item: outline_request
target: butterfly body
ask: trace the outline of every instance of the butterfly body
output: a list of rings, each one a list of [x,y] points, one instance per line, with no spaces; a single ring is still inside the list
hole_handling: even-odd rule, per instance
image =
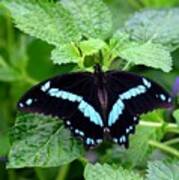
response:
[[[47,115],[56,116],[63,120],[66,126],[71,130],[74,135],[83,139],[85,145],[91,147],[95,146],[103,141],[103,139],[110,138],[114,142],[128,147],[128,135],[135,132],[135,125],[138,123],[139,115],[160,107],[169,107],[171,104],[171,97],[163,88],[154,82],[148,79],[128,72],[112,71],[103,72],[98,64],[94,73],[87,72],[73,73],[57,76],[51,79],[42,82],[30,89],[20,100],[17,107],[22,111],[36,113],[40,113]]]
[[[102,116],[105,126],[107,126],[107,116],[108,100],[108,93],[106,87],[107,82],[106,79],[105,74],[101,69],[99,65],[96,65],[95,70],[95,72],[93,76],[94,76],[96,89],[97,93],[97,96],[100,104],[102,115]]]

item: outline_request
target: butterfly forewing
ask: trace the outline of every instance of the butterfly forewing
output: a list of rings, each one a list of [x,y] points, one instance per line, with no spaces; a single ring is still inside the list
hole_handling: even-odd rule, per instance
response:
[[[162,108],[171,106],[171,98],[169,94],[160,86],[154,82],[146,78],[131,73],[121,72],[117,72],[113,71],[107,73],[107,85],[108,93],[110,97],[108,111],[108,128],[110,129],[110,133],[113,141],[119,144],[123,144],[128,148],[128,137],[130,133],[134,133],[135,129],[135,125],[137,124],[139,119],[139,115],[151,111],[156,108]]]
[[[73,134],[82,138],[87,146],[94,146],[97,144],[101,143],[103,136],[103,122],[101,118],[101,112],[96,92],[97,92],[96,86],[94,83],[94,79],[91,73],[74,73],[55,77],[43,82],[37,85],[28,91],[21,99],[18,104],[19,109],[26,112],[41,113],[47,115],[56,116],[64,120],[65,124],[69,127]]]

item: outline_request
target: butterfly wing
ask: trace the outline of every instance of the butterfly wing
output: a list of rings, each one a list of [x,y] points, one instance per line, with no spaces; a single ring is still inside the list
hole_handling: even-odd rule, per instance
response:
[[[109,71],[107,74],[107,90],[110,98],[109,102],[108,115],[108,127],[110,130],[111,136],[113,139],[113,141],[119,144],[124,144],[128,148],[128,137],[130,133],[134,133],[135,129],[135,125],[137,124],[139,119],[139,115],[151,111],[156,108],[166,108],[171,106],[171,97],[161,86],[154,82],[148,79],[138,75],[130,73],[125,72]]]
[[[18,104],[18,108],[22,111],[26,112],[39,113],[46,115],[56,116],[65,121],[66,126],[68,126],[73,133],[73,134],[82,138],[87,146],[94,146],[102,141],[103,135],[103,123],[100,112],[100,108],[99,103],[97,100],[96,87],[94,83],[94,76],[90,73],[72,73],[66,75],[58,76],[51,79],[45,81],[35,86],[26,93],[20,100]]]

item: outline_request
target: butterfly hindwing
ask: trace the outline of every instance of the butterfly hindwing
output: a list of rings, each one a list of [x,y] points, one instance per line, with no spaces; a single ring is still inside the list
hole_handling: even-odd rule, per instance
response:
[[[107,76],[108,88],[107,86],[109,96],[111,97],[109,102],[108,115],[108,128],[110,129],[110,133],[113,141],[119,144],[123,144],[128,148],[128,137],[130,133],[134,133],[135,129],[135,126],[138,122],[140,114],[146,113],[156,108],[169,107],[171,104],[171,98],[169,94],[160,86],[154,82],[146,78],[130,73],[123,72],[119,72],[111,71],[113,72],[108,72]]]
[[[93,77],[90,73],[72,73],[66,75],[58,76],[43,82],[37,85],[28,91],[21,99],[18,104],[18,108],[23,111],[28,112],[37,113],[41,113],[45,115],[49,115],[58,117],[64,120],[67,127],[69,127],[73,134],[82,138],[87,146],[94,146],[102,142],[103,134],[103,123],[100,112],[100,108],[96,92],[97,92]]]

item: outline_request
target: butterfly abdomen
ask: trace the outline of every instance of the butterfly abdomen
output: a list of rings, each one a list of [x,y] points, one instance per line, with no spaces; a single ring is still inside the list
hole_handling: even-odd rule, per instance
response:
[[[97,91],[97,95],[100,106],[101,106],[102,116],[103,119],[105,124],[107,125],[107,115],[108,101],[109,97],[108,99],[108,93],[106,87],[106,83],[107,83],[106,79],[105,74],[101,69],[102,68],[98,65],[96,65],[95,68],[94,78]]]
[[[107,115],[108,101],[108,95],[106,90],[104,89],[106,88],[100,89],[100,87],[97,91],[98,99],[101,107],[102,113],[102,114],[104,121],[107,121]]]

